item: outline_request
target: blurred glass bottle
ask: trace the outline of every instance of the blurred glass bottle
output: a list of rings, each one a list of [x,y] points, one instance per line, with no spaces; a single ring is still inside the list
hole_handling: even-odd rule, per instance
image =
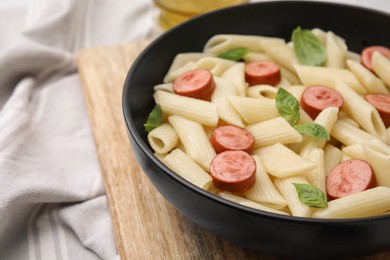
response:
[[[159,24],[166,30],[188,19],[201,14],[214,10],[234,5],[242,4],[248,2],[248,0],[154,0],[154,3],[160,8],[160,13],[158,19]]]

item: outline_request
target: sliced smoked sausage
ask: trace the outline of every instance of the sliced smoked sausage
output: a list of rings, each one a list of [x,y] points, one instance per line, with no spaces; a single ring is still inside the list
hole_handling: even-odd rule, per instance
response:
[[[361,51],[361,61],[362,65],[366,67],[369,70],[373,72],[373,69],[371,61],[373,53],[376,51],[380,53],[384,56],[390,59],[390,49],[387,48],[383,46],[369,46],[371,47],[367,47]]]
[[[376,108],[386,128],[390,127],[390,96],[385,95],[381,94],[368,94],[364,97],[368,102]]]
[[[214,186],[219,189],[232,192],[239,193],[244,192],[251,188],[254,184],[256,179],[256,163],[252,156],[247,153],[243,151],[224,151],[224,152],[217,154],[213,159],[210,165],[210,173],[212,177]]]
[[[253,146],[254,142],[254,138],[252,134],[248,131],[246,129],[231,125],[224,125],[218,127],[214,129],[211,136],[210,141],[214,148],[217,153],[220,153],[227,150],[242,150],[248,153]]]
[[[341,108],[344,102],[343,97],[335,90],[324,86],[318,85],[313,85],[315,86],[310,86],[305,89],[302,94],[300,102],[300,105],[305,112],[314,120],[323,109],[330,107],[336,107]]]
[[[369,188],[373,187],[375,180],[373,171],[371,167],[366,161],[358,159],[351,159],[341,163],[334,168],[329,174],[326,179],[326,188],[329,198],[334,199],[340,198],[351,194],[361,192]]]
[[[245,77],[246,81],[250,86],[264,84],[275,86],[279,83],[281,79],[281,75],[280,68],[277,64],[271,61],[256,61],[246,64],[245,69]]]
[[[197,69],[186,72],[181,75],[174,81],[173,86],[173,90],[176,94],[194,98],[205,100],[209,99],[213,92],[215,88],[215,83],[212,75],[210,71],[203,69]]]

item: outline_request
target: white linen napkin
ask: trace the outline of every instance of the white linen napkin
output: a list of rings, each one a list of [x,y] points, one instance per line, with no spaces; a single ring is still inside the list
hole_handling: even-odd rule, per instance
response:
[[[93,139],[75,62],[76,52],[82,48],[123,43],[132,40],[149,38],[159,33],[154,20],[154,8],[150,0],[55,0],[38,0],[32,1],[28,11],[27,22],[22,34],[7,42],[5,47],[0,50],[0,259],[117,259],[117,255],[108,207]],[[6,17],[6,10],[0,10],[0,17]]]

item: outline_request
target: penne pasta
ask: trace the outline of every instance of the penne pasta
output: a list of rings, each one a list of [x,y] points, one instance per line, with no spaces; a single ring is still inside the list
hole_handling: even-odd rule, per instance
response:
[[[196,62],[197,61],[202,58],[206,57],[210,57],[211,55],[206,53],[200,52],[193,52],[189,53],[180,53],[176,55],[171,65],[168,70],[167,75],[173,74],[171,73],[181,68],[187,64],[188,63]]]
[[[347,48],[344,42],[337,39],[337,37],[333,32],[329,31],[326,34],[326,48],[327,58],[325,64],[326,67],[333,68],[343,69],[345,66],[345,60],[347,49]]]
[[[220,54],[227,51],[232,49],[245,47],[254,52],[263,52],[263,51],[259,43],[261,39],[266,38],[261,36],[244,35],[232,34],[217,34],[209,39],[206,43],[204,47],[203,52],[213,54]]]
[[[284,208],[287,204],[286,200],[279,193],[274,186],[266,171],[260,158],[257,154],[253,156],[256,162],[256,181],[253,187],[244,194],[247,199],[266,205],[268,205],[273,208],[280,209]]]
[[[327,176],[333,168],[341,162],[341,160],[343,153],[341,150],[334,146],[330,144],[327,144],[324,148],[324,167],[325,175]]]
[[[362,192],[349,195],[339,199],[333,200],[328,203],[328,207],[323,209],[316,209],[311,216],[314,218],[359,218],[382,215],[390,210],[390,188],[384,187],[376,187]]]
[[[221,78],[222,78],[233,83],[236,87],[239,96],[245,96],[248,87],[248,83],[246,83],[245,78],[245,71],[244,73],[245,65],[242,63],[236,63],[238,64],[234,65],[228,69],[222,74]]]
[[[174,129],[169,124],[165,123],[150,131],[147,137],[150,145],[155,152],[161,154],[167,153],[173,149],[175,148],[179,141],[179,139]]]
[[[324,162],[324,150],[321,148],[314,148],[310,151],[311,152],[302,157],[315,163],[315,168],[309,171],[305,172],[303,176],[305,177],[310,184],[312,184],[321,190],[326,194],[326,187],[325,180],[326,178]]]
[[[383,80],[388,87],[390,87],[390,63],[389,59],[388,59],[378,52],[374,52],[371,60],[373,69],[378,76]]]
[[[289,124],[284,118],[280,117],[276,117],[276,118],[261,122],[256,124],[248,125],[246,128],[253,136],[255,140],[254,149],[278,143],[283,144],[297,143],[302,141],[302,135]]]
[[[332,137],[333,137],[345,145],[351,145],[366,142],[368,142],[375,139],[378,139],[378,137],[372,135],[360,129],[344,120],[337,120],[332,129],[331,133],[330,133]]]
[[[357,143],[355,144],[346,146],[342,148],[342,151],[344,155],[351,159],[355,159],[366,160],[366,155],[364,151],[363,145],[361,143]]]
[[[179,149],[175,149],[170,153],[163,158],[163,162],[173,171],[191,183],[203,189],[208,189],[212,182],[212,179],[209,174],[205,171],[189,157],[189,156]]]
[[[172,126],[175,130],[189,157],[207,171],[209,171],[209,167],[212,160],[216,154],[201,124],[198,123],[179,116],[169,116],[168,121]]]
[[[367,131],[367,132],[384,140],[386,139],[386,129],[382,120],[377,110],[369,103],[363,98],[355,92],[345,83],[341,81],[337,81],[335,87],[336,90],[343,96],[344,102],[343,108],[360,126],[362,128]]]
[[[246,94],[247,97],[258,98],[262,98],[269,99],[274,101],[276,97],[277,91],[278,89],[272,86],[268,85],[257,85],[255,86],[251,86],[251,87],[247,89]]]
[[[375,178],[379,186],[390,187],[390,147],[383,143],[377,140],[372,141],[362,145],[367,160],[373,169],[375,174]]]
[[[258,149],[254,153],[260,157],[267,172],[272,175],[279,178],[284,178],[301,174],[314,169],[317,165],[315,163],[300,156],[285,146],[279,143],[275,143],[275,144]]]
[[[279,63],[284,67],[288,69],[291,73],[294,73],[295,71],[293,64],[294,63],[296,62],[296,57],[294,52],[292,48],[286,44],[286,43],[283,39],[279,38],[265,38],[260,41],[260,44],[266,54],[267,54],[274,60]]]
[[[182,116],[199,123],[208,126],[216,126],[219,120],[217,108],[213,103],[193,98],[182,96],[177,95],[164,91],[157,91],[154,95],[155,102],[161,106],[161,109],[164,114]]]

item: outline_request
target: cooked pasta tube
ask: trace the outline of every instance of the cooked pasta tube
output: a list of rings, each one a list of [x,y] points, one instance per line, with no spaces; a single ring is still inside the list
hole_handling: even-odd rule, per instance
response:
[[[375,216],[386,214],[390,209],[390,188],[384,187],[379,186],[365,191],[353,194],[328,202],[328,207],[321,209],[317,209],[312,213],[311,217],[316,218],[359,218]]]
[[[279,178],[284,178],[301,174],[314,169],[317,165],[315,163],[300,156],[282,144],[278,143],[273,144],[256,150],[253,152],[260,157],[267,172],[272,175]]]
[[[358,62],[351,60],[347,60],[347,65],[349,69],[350,69],[366,89],[369,93],[379,93],[388,95],[389,91],[380,79],[375,76],[372,72],[367,69],[359,62]]]
[[[244,55],[243,59],[245,63],[249,63],[255,61],[269,61],[273,59],[268,55],[266,53],[258,52],[249,51]]]
[[[346,83],[357,93],[363,95],[367,93],[366,89],[360,83],[353,73],[348,70],[344,69],[331,68],[300,65],[296,64],[295,68],[299,77],[303,84],[307,86],[314,85],[323,85],[331,88],[335,88],[336,83],[337,79],[339,79]]]
[[[308,182],[312,184],[321,190],[326,194],[326,189],[325,180],[326,178],[324,160],[324,150],[321,148],[313,148],[310,152],[304,156],[304,158],[313,162],[316,164],[316,167],[313,169],[304,173],[305,178],[309,181]]]
[[[181,142],[185,148],[187,154],[198,164],[207,171],[209,171],[209,167],[212,160],[216,154],[214,149],[211,144],[201,124],[198,123],[179,116],[169,116],[168,121],[172,126],[175,130]]]
[[[286,200],[279,193],[274,186],[264,167],[262,162],[258,155],[253,156],[256,162],[256,181],[253,187],[244,194],[246,198],[253,201],[267,205],[273,208],[279,209],[284,208],[287,204]]]
[[[166,75],[164,79],[164,83],[172,82],[173,81],[179,77],[179,76],[188,71],[198,69],[205,69],[210,71],[213,75],[217,76],[221,76],[227,69],[236,64],[236,62],[225,59],[214,57],[203,57],[196,61],[191,61],[181,67],[169,72],[170,73]]]
[[[180,53],[175,56],[173,61],[171,65],[168,70],[167,75],[169,75],[174,71],[179,69],[186,65],[188,63],[196,62],[198,60],[205,57],[210,57],[211,55],[206,53],[200,52],[192,52],[190,53]]]
[[[232,34],[217,34],[209,39],[206,43],[203,49],[204,53],[220,54],[227,51],[232,49],[237,48],[245,47],[254,52],[263,52],[263,51],[259,43],[264,37],[260,36],[244,35]]]
[[[388,87],[390,87],[390,63],[389,59],[388,59],[378,52],[374,52],[372,56],[372,65],[373,69],[378,76],[383,80]]]
[[[334,32],[328,31],[326,35],[326,48],[327,58],[325,64],[326,67],[343,69],[345,66],[345,60],[347,49],[345,43],[337,39],[337,36],[333,33]]]
[[[241,127],[245,127],[238,112],[234,108],[231,104],[228,99],[228,95],[238,95],[238,91],[235,85],[230,81],[222,78],[214,77],[214,82],[215,80],[216,87],[211,97],[211,102],[216,105],[219,117],[221,119],[226,123]]]
[[[268,85],[254,85],[256,86],[252,86],[246,90],[246,95],[247,97],[258,98],[263,98],[273,100],[275,100],[277,92],[278,89],[272,86]]]
[[[365,130],[369,133],[382,139],[382,140],[386,140],[386,129],[382,120],[377,110],[369,103],[363,98],[355,92],[345,83],[339,80],[336,83],[335,88],[343,97],[344,100],[343,109],[350,114],[353,119]]]
[[[339,109],[336,107],[329,107],[320,112],[320,114],[315,118],[314,122],[322,126],[326,129],[328,133],[330,133],[334,125],[337,120]],[[300,154],[303,155],[311,152],[312,149],[317,148],[321,148],[321,149],[325,146],[326,142],[326,140],[313,137],[309,136],[305,136],[302,142]]]
[[[230,193],[228,192],[221,192],[217,195],[225,199],[248,207],[257,209],[273,213],[285,215],[289,215],[286,212],[269,207],[244,198]]]
[[[370,142],[362,144],[368,163],[370,164],[374,171],[376,179],[378,185],[388,187],[390,188],[390,147],[383,143],[378,140],[375,140]]]
[[[154,95],[155,102],[161,106],[161,109],[164,114],[182,116],[189,119],[197,122],[204,125],[209,126],[216,126],[219,119],[216,105],[210,102],[198,99],[182,96],[171,93],[164,91],[156,91]]]
[[[231,82],[236,86],[238,93],[239,96],[245,96],[246,94],[247,89],[248,85],[245,80],[245,71],[244,73],[245,65],[242,63],[237,63],[228,69],[222,74],[221,78],[225,79]]]
[[[286,199],[289,208],[293,216],[304,217],[309,217],[314,209],[303,204],[299,198],[295,187],[293,183],[305,184],[309,184],[307,180],[302,176],[292,176],[294,177],[280,178],[276,178],[274,181],[276,187],[284,197]]]
[[[375,139],[379,138],[366,132],[360,129],[344,120],[337,120],[332,129],[331,134],[333,137],[345,145],[351,145],[364,142],[368,142]]]
[[[208,189],[212,182],[212,177],[189,157],[189,156],[179,149],[176,149],[163,158],[163,162],[173,171],[191,183],[203,189]]]
[[[324,148],[324,165],[325,175],[328,175],[333,168],[338,164],[342,161],[341,160],[343,153],[341,150],[334,146],[330,144],[327,144]]]
[[[296,63],[296,57],[293,49],[289,46],[286,43],[283,39],[279,38],[265,38],[260,41],[260,44],[264,51],[266,53],[274,60],[279,63],[284,67],[288,69],[291,73],[294,73],[295,71],[293,64],[295,61]]]
[[[260,100],[256,98],[244,97],[228,95],[228,99],[232,105],[242,118],[247,124],[253,124],[275,118],[279,116],[279,114],[274,100],[263,100],[265,99]]]
[[[179,139],[175,131],[172,127],[172,126],[166,123],[164,123],[149,132],[147,137],[148,141],[152,148],[155,152],[160,154],[167,153],[173,149],[174,148],[175,148],[178,143]]]
[[[362,145],[361,143],[357,143],[355,144],[346,146],[342,148],[342,153],[343,151],[344,155],[348,156],[348,158],[357,159],[366,160],[366,156]]]
[[[276,117],[276,118],[261,122],[256,124],[248,125],[246,128],[253,136],[255,138],[254,149],[278,143],[284,144],[297,143],[302,141],[302,135],[289,124],[284,118],[280,117]]]

